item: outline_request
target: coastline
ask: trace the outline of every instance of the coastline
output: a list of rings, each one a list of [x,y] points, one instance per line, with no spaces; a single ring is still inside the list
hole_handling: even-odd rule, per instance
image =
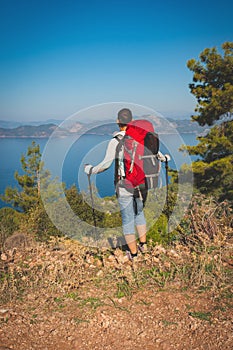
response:
[[[17,138],[26,139],[31,139],[35,138],[38,139],[48,139],[50,138],[52,134],[50,135],[0,135],[0,139],[19,139]],[[85,133],[73,133],[66,135],[57,135],[52,137],[61,138],[66,138],[74,136],[90,135],[99,136],[112,136],[112,133],[92,133],[89,132]],[[177,129],[177,132],[158,132],[159,135],[168,135],[187,134],[195,134],[198,136],[202,136],[201,134],[196,131],[185,131],[179,132]]]

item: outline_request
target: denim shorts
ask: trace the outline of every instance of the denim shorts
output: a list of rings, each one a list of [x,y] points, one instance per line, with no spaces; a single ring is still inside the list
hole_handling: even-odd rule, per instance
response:
[[[134,234],[135,232],[135,226],[147,224],[144,216],[143,207],[143,203],[141,199],[139,198],[134,198],[132,194],[128,194],[130,195],[123,196],[119,196],[118,199],[119,204],[121,213],[122,221],[123,232],[125,235],[130,234]],[[135,211],[135,203],[137,208],[136,214]],[[136,201],[136,203],[133,202]]]

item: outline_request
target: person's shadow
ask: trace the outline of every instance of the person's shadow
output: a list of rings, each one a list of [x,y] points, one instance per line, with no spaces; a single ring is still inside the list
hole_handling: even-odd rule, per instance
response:
[[[121,237],[116,237],[118,238],[114,241],[111,237],[108,238],[108,242],[111,248],[112,249],[114,250],[118,248],[123,251],[127,251],[128,249],[127,242],[126,244],[125,237],[123,236],[119,236]]]

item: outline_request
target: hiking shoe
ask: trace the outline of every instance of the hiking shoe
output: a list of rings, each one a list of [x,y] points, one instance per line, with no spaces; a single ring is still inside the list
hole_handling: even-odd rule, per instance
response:
[[[129,261],[133,262],[137,260],[137,256],[132,256],[131,252],[127,250],[126,253],[126,257],[127,257]]]
[[[146,243],[145,242],[142,246],[139,242],[138,249],[142,254],[144,254],[148,252],[148,248]]]

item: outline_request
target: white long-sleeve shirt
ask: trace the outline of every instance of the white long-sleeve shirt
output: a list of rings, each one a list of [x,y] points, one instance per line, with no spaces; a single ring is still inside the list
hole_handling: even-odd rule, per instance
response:
[[[111,165],[115,159],[116,149],[119,143],[119,139],[122,139],[125,134],[125,131],[118,131],[113,134],[113,137],[108,144],[104,158],[101,162],[92,168],[92,174],[97,174],[102,172],[108,169]]]

